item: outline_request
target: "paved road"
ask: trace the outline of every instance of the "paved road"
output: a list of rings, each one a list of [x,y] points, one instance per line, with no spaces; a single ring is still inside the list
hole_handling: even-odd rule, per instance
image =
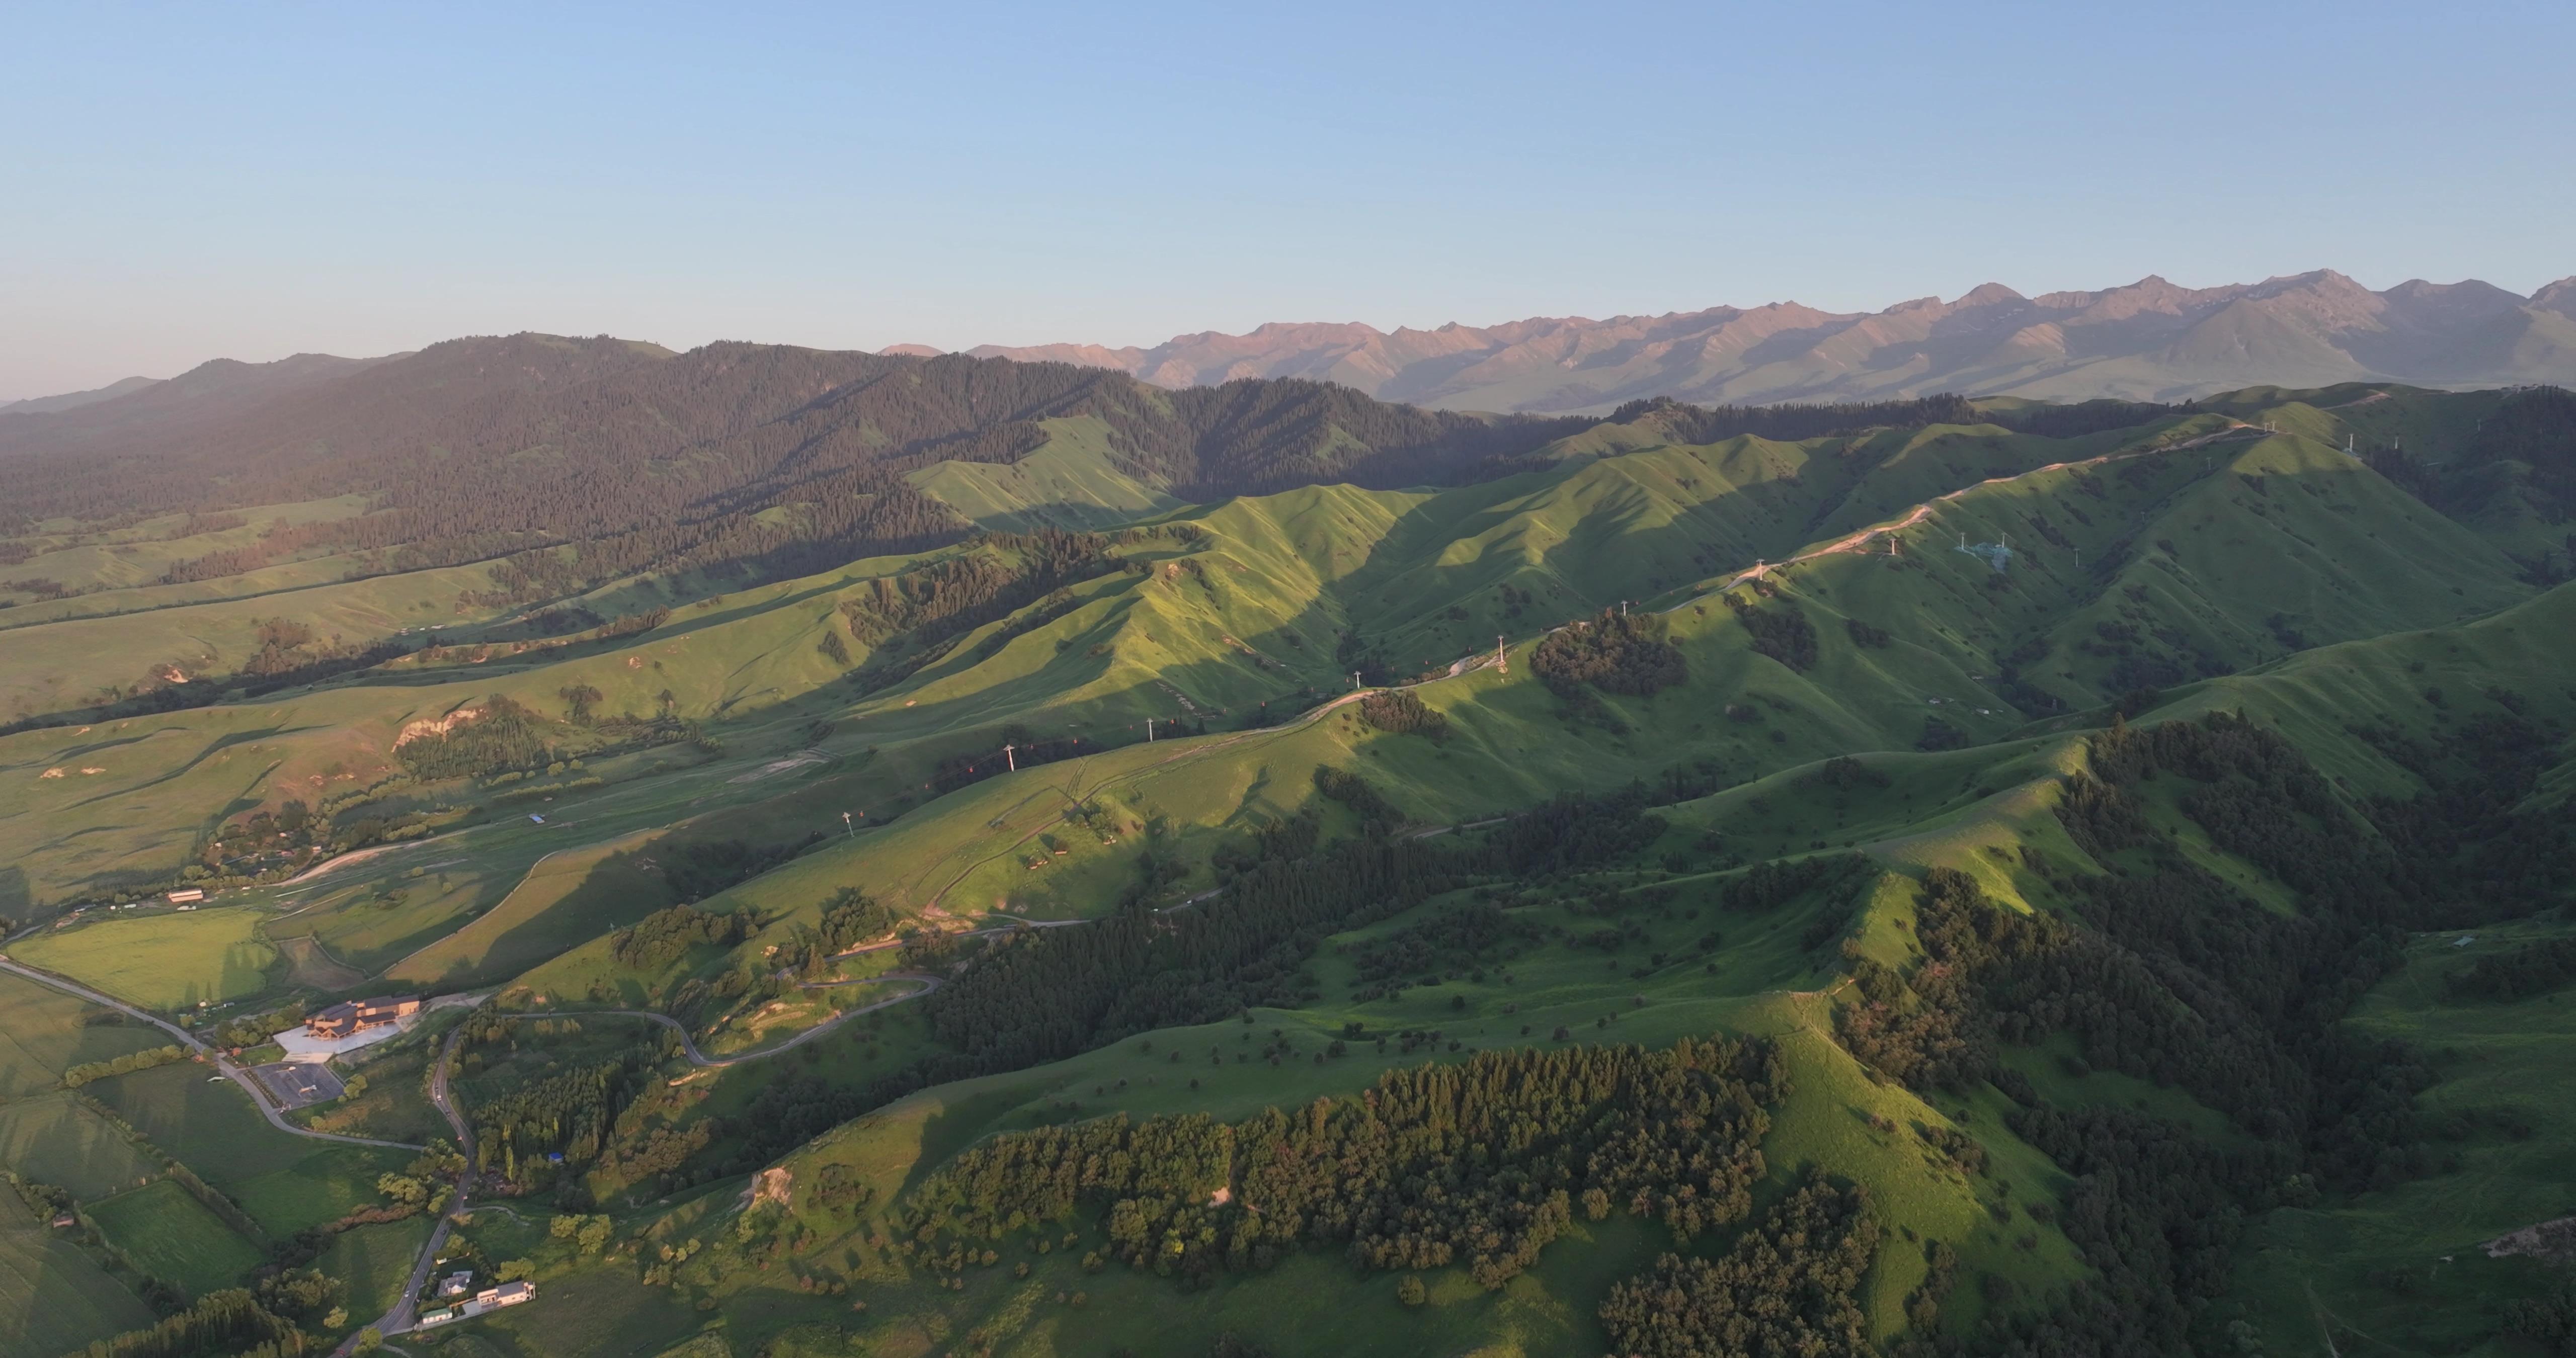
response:
[[[450,1034],[435,1063],[430,1084],[431,1102],[448,1122],[469,1167],[456,1186],[449,1205],[417,1259],[408,1286],[393,1308],[374,1323],[379,1334],[388,1337],[417,1329],[417,1300],[456,1222],[470,1213],[470,1194],[476,1182],[471,1128],[456,1106],[449,1082],[454,1056],[463,1035],[462,1029]],[[626,1016],[646,1019],[677,1031],[690,1062],[701,1067],[719,1068],[775,1057],[822,1036],[856,1016],[925,996],[940,986],[939,978],[922,973],[891,973],[881,978],[920,981],[920,988],[903,995],[849,1010],[776,1046],[729,1057],[708,1057],[697,1048],[686,1027],[670,1016],[651,1011],[625,1010],[567,1010],[551,1014],[511,1014],[505,1018],[576,1018],[596,1016]],[[335,1352],[335,1358],[348,1358],[357,1342],[354,1335]]]
[[[209,1046],[192,1033],[153,1014],[59,976],[10,960],[0,960],[0,969],[58,991],[119,1011],[165,1030],[190,1050],[208,1060],[219,1073],[241,1087],[270,1124],[285,1132],[310,1139],[417,1151],[424,1148],[410,1143],[314,1131],[295,1124],[284,1116],[255,1078],[218,1049]]]
[[[457,1183],[448,1205],[417,1258],[407,1286],[389,1311],[373,1323],[373,1328],[385,1338],[417,1328],[417,1298],[426,1283],[456,1222],[468,1213],[470,1193],[476,1181],[471,1127],[455,1107],[449,1080],[455,1052],[464,1034],[461,1029],[450,1033],[437,1058],[430,1083],[430,1100],[452,1128],[454,1143],[464,1156],[468,1167]],[[346,1358],[354,1352],[358,1336],[355,1332],[337,1348],[333,1358]]]

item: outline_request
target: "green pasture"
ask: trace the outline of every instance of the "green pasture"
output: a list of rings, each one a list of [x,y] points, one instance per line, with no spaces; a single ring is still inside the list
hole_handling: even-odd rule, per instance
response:
[[[335,1234],[328,1249],[313,1266],[328,1275],[342,1280],[348,1287],[347,1308],[355,1324],[365,1323],[388,1310],[400,1299],[416,1261],[434,1226],[428,1216],[418,1216],[401,1221],[360,1227]]]
[[[378,1200],[374,1186],[377,1175],[399,1169],[411,1159],[411,1152],[318,1142],[274,1129],[253,1108],[247,1095],[230,1080],[209,1080],[203,1065],[180,1064],[108,1078],[86,1089],[163,1150],[229,1196],[271,1235],[285,1235],[339,1218],[352,1209]]]
[[[127,588],[152,584],[173,564],[215,552],[253,546],[271,524],[298,526],[347,518],[365,512],[365,496],[352,496],[244,507],[234,512],[245,521],[239,526],[191,532],[206,525],[185,514],[166,514],[105,528],[58,520],[28,525],[4,539],[31,552],[17,573],[50,578],[76,588]]]
[[[232,1000],[259,994],[274,982],[270,973],[280,960],[276,949],[260,936],[261,913],[239,906],[98,920],[28,938],[16,948],[18,958],[143,1007],[169,1012],[192,1009],[204,1002]]]
[[[2433,1119],[2509,1117],[2527,1132],[2473,1122],[2435,1142],[2455,1166],[2434,1176],[2353,1199],[2272,1212],[2240,1252],[2238,1294],[2271,1352],[2373,1351],[2511,1357],[2532,1351],[2495,1337],[2496,1323],[2505,1302],[2547,1292],[2558,1272],[2528,1257],[2488,1258],[2484,1243],[2519,1228],[2576,1214],[2576,1020],[2576,990],[2563,989],[2507,1003],[2454,999],[2443,990],[2446,978],[2480,957],[2529,940],[2576,935],[2566,922],[2533,921],[2416,937],[2404,969],[2375,989],[2350,1022],[2365,1034],[2398,1039],[2437,1057],[2442,1079],[2420,1101]]]
[[[433,1049],[430,1042],[415,1038],[360,1052],[361,1061],[341,1060],[343,1074],[367,1080],[363,1093],[289,1115],[300,1123],[315,1130],[421,1144],[436,1138],[453,1138],[453,1132],[426,1096],[426,1072]]]
[[[174,1180],[165,1180],[86,1206],[102,1233],[144,1273],[182,1287],[193,1296],[241,1284],[248,1271],[263,1261],[265,1252],[236,1232]]]
[[[487,607],[459,617],[459,595],[492,588],[489,563],[347,580],[310,578],[329,567],[315,564],[271,569],[234,585],[245,597],[194,600],[188,587],[159,587],[91,597],[91,608],[118,611],[17,626],[7,631],[11,660],[0,664],[0,715],[42,715],[95,703],[101,687],[158,688],[170,668],[196,682],[233,675],[261,650],[259,626],[281,618],[310,629],[313,651],[332,644],[364,645],[409,632],[425,637],[430,626],[480,622],[492,615]]]
[[[342,1144],[325,1145],[271,1131],[278,1140],[293,1140],[304,1153],[284,1166],[258,1172],[207,1176],[243,1207],[253,1220],[273,1235],[284,1235],[333,1222],[361,1208],[382,1204],[375,1185],[379,1176],[405,1168],[415,1155],[410,1151]]]
[[[155,1317],[142,1302],[66,1237],[9,1203],[0,1214],[0,1353],[35,1355],[65,1354],[120,1333],[149,1325]]]
[[[81,1201],[94,1201],[134,1187],[163,1171],[159,1161],[133,1145],[125,1134],[85,1106],[72,1094],[62,1092],[0,1103],[0,1163],[19,1175],[66,1189]]]
[[[12,974],[0,973],[0,1100],[18,1098],[55,1087],[64,1071],[72,1066],[100,1061],[167,1044],[167,1034],[122,1015]]]

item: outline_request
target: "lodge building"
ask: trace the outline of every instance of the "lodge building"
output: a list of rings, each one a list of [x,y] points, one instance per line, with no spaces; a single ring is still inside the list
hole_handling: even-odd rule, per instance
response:
[[[418,996],[386,997],[335,1003],[311,1015],[305,1025],[309,1035],[318,1039],[329,1040],[347,1037],[357,1032],[395,1022],[419,1012],[423,1003]]]

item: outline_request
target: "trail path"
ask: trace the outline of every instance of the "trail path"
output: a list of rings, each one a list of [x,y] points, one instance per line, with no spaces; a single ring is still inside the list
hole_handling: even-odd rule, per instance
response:
[[[1715,593],[1766,576],[1773,570],[1830,555],[1862,552],[1877,541],[1925,521],[1941,503],[1953,501],[1973,491],[2049,473],[2183,451],[2249,436],[2266,437],[2265,430],[2239,422],[2217,431],[2175,444],[2103,454],[2092,458],[2048,464],[2007,476],[1988,478],[1935,497],[1912,507],[1898,520],[1857,531],[1841,539],[1796,554],[1781,561],[1757,563],[1716,587]],[[1698,600],[1703,593],[1663,611],[1670,614]]]
[[[425,1148],[411,1143],[314,1131],[293,1123],[273,1104],[256,1079],[223,1052],[205,1043],[192,1033],[153,1014],[56,975],[10,960],[0,960],[0,969],[55,990],[123,1013],[167,1031],[188,1049],[210,1063],[219,1074],[240,1086],[271,1125],[290,1134],[315,1140],[418,1151]]]
[[[1661,611],[1669,615],[1725,589],[1767,577],[1774,570],[1831,555],[1864,552],[1875,543],[1928,520],[1939,506],[1974,491],[2050,473],[2186,451],[2222,441],[2268,436],[2261,428],[2238,421],[2212,432],[2170,444],[2107,453],[2085,459],[2052,463],[2004,476],[1987,478],[1917,504],[1893,521],[1865,528],[1776,562],[1760,562]],[[1383,688],[1371,688],[1337,695],[1278,725],[1253,729],[1210,741],[1193,741],[1170,756],[1109,776],[1087,786],[1080,783],[1079,770],[1091,757],[1070,761],[1076,771],[1070,781],[1034,789],[1031,797],[1043,797],[1049,790],[1076,806],[1106,789],[1181,760],[1208,756],[1253,741],[1277,737],[1314,724],[1335,710]],[[979,869],[1021,851],[1022,847],[1054,824],[1043,819],[1001,849],[968,861],[927,897],[927,906],[937,908],[947,894]],[[1418,688],[1481,670],[1493,657],[1482,650],[1451,663],[1444,673],[1410,683],[1382,687]],[[1437,826],[1420,837],[1445,832]]]
[[[654,1011],[621,1009],[603,1010],[568,1009],[549,1014],[522,1013],[503,1016],[511,1019],[615,1017],[641,1018],[673,1030],[679,1037],[690,1064],[704,1068],[723,1068],[777,1056],[826,1035],[852,1019],[865,1014],[921,998],[939,989],[942,983],[937,976],[915,972],[898,972],[870,978],[865,981],[901,980],[919,982],[919,988],[894,997],[846,1010],[775,1046],[729,1056],[710,1057],[698,1048],[686,1026],[671,1016]]]
[[[1761,562],[1663,611],[1672,613],[1711,593],[1765,577],[1775,569],[1829,555],[1861,552],[1880,540],[1926,521],[1938,506],[1975,490],[2048,473],[2182,451],[2264,432],[2239,421],[2209,434],[2172,444],[2041,466],[2005,477],[1988,478],[1915,505],[1896,520],[1866,528],[1776,562]],[[640,1018],[676,1031],[690,1063],[701,1068],[722,1068],[777,1056],[822,1037],[854,1017],[925,996],[940,988],[940,978],[922,973],[891,973],[866,980],[903,979],[920,981],[920,989],[842,1013],[774,1047],[727,1057],[710,1057],[700,1050],[685,1025],[668,1015],[644,1010],[566,1010],[562,1016],[594,1015]],[[1042,799],[1048,789],[1078,805],[1104,788],[1185,759],[1198,758],[1307,727],[1374,690],[1357,690],[1331,698],[1278,725],[1246,731],[1212,741],[1193,742],[1164,757],[1084,787],[1078,779],[1031,793]],[[416,1265],[410,1289],[376,1327],[385,1336],[407,1332],[416,1326],[416,1298],[455,1219],[463,1213],[473,1176],[470,1170]],[[447,1080],[459,1034],[450,1037],[433,1074],[432,1098],[471,1160],[470,1132],[451,1100]],[[1042,821],[999,851],[967,863],[927,899],[931,908],[977,868],[1010,854],[1046,830],[1052,822]],[[994,936],[1028,928],[1055,928],[1095,922],[1080,920],[1016,921],[1006,926],[963,931],[957,937]],[[1481,670],[1488,658],[1481,652],[1451,663],[1443,674],[1396,687],[1418,687]],[[903,939],[889,939],[851,948],[833,956],[850,957],[902,946]],[[1455,826],[1433,827],[1415,833],[1418,839],[1496,822],[1489,820]],[[1202,892],[1158,913],[1188,908],[1222,893],[1222,888]],[[234,1073],[258,1101],[253,1081]],[[861,982],[808,983],[808,989]],[[354,1346],[354,1338],[338,1352],[344,1358]],[[261,1102],[273,1121],[284,1122]],[[1089,760],[1074,761],[1076,771]]]

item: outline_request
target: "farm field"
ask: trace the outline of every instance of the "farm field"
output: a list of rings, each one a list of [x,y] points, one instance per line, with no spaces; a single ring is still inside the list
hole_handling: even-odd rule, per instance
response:
[[[247,1214],[274,1237],[331,1223],[360,1208],[379,1204],[375,1183],[380,1175],[400,1171],[412,1158],[412,1152],[350,1145],[328,1145],[295,1139],[273,1131],[269,1134],[281,1141],[292,1141],[303,1153],[286,1165],[253,1173],[231,1173],[205,1176],[241,1205]]]
[[[85,1203],[136,1187],[143,1179],[161,1174],[161,1163],[138,1148],[119,1130],[83,1105],[73,1094],[63,1093],[21,1098],[0,1104],[0,1166],[20,1175],[67,1190]]]
[[[174,1158],[235,1199],[271,1235],[284,1235],[332,1220],[373,1199],[375,1176],[398,1169],[411,1157],[405,1152],[316,1142],[276,1130],[263,1120],[234,1082],[209,1080],[202,1065],[180,1064],[104,1079],[87,1089]]]
[[[260,935],[261,912],[243,905],[91,922],[27,940],[16,947],[17,956],[32,965],[45,968],[142,1007],[167,1012],[256,995],[269,987],[280,956]]]
[[[86,1208],[107,1238],[148,1275],[176,1284],[193,1296],[241,1284],[249,1270],[264,1260],[264,1251],[232,1229],[174,1180],[165,1179],[93,1204]]]
[[[54,1087],[71,1066],[100,1061],[166,1044],[167,1035],[115,1013],[12,974],[0,973],[0,1099],[18,1098]]]
[[[0,1353],[53,1356],[72,1352],[94,1341],[150,1324],[155,1316],[141,1301],[62,1235],[38,1223],[13,1201],[0,1203],[0,1250]]]
[[[426,1244],[433,1225],[425,1216],[402,1221],[365,1226],[338,1233],[315,1267],[347,1284],[349,1313],[358,1316],[375,1316],[390,1308],[402,1293],[421,1248]]]

